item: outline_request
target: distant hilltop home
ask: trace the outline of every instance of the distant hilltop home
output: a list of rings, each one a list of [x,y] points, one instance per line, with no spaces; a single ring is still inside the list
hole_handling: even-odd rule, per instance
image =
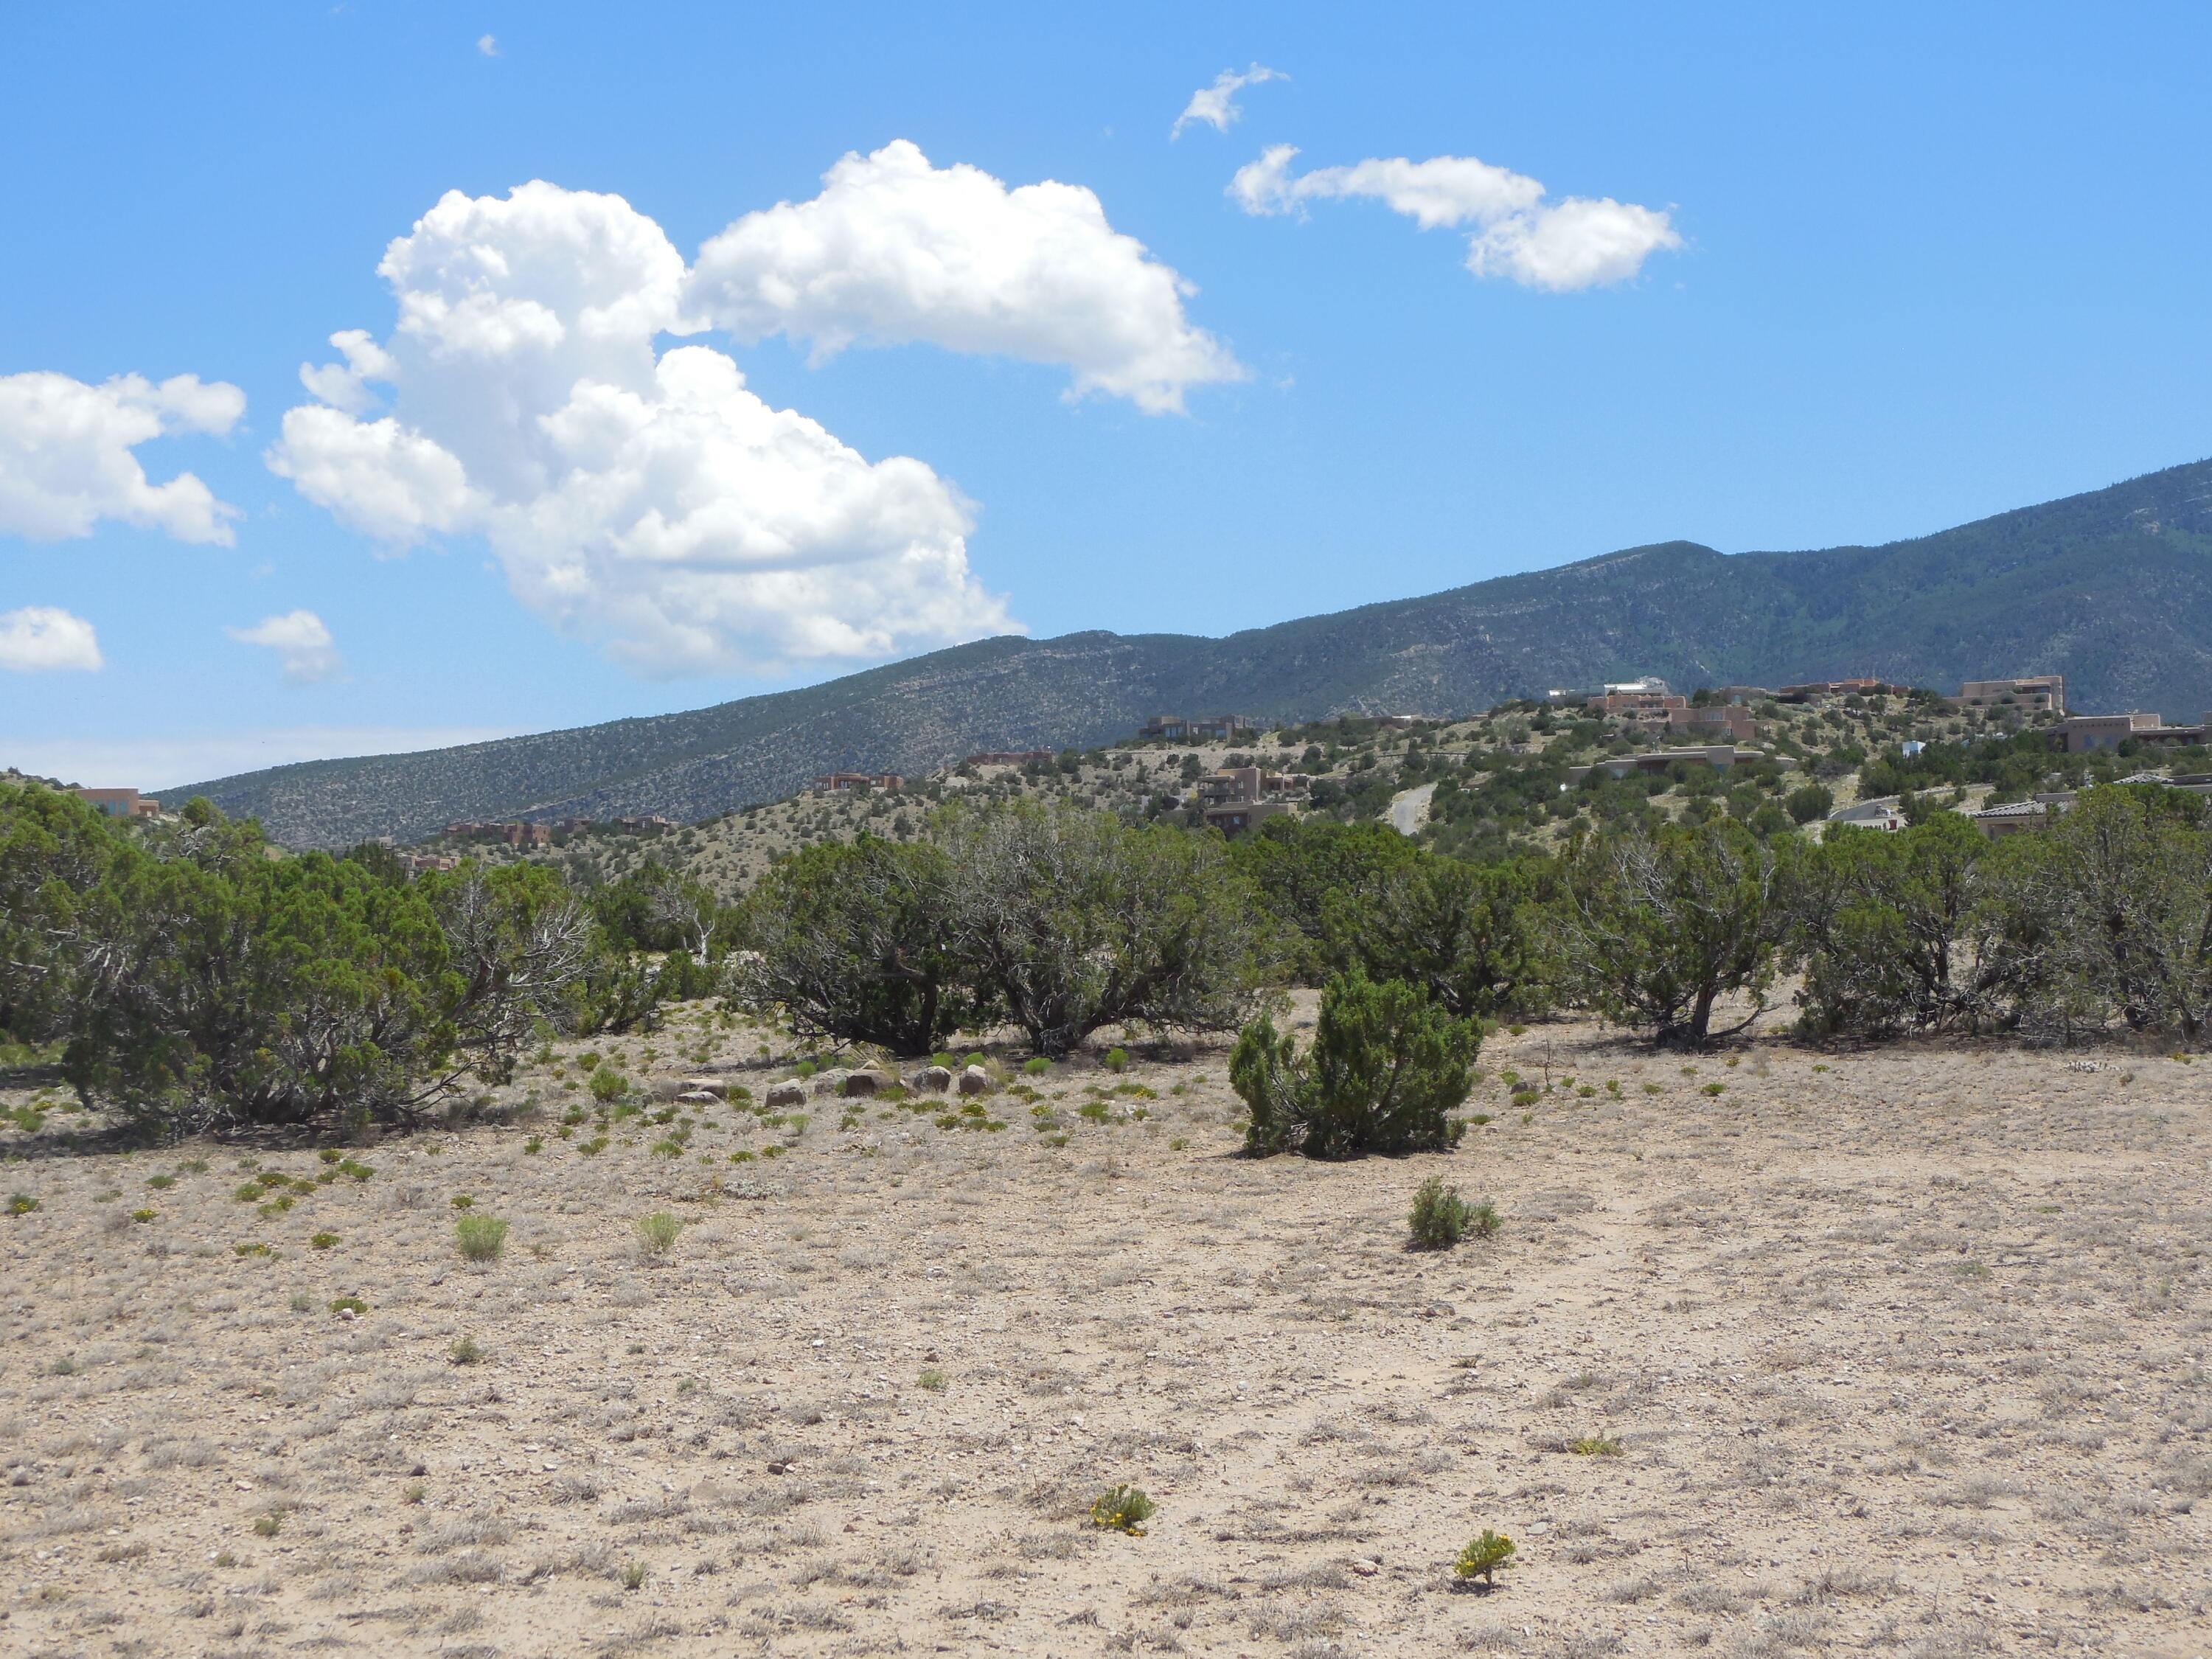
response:
[[[1240,767],[1217,771],[1198,779],[1196,793],[1208,824],[1232,838],[1269,817],[1291,815],[1296,810],[1290,803],[1276,798],[1290,793],[1300,781],[1266,772],[1256,767]]]
[[[2027,713],[2065,714],[2065,682],[2063,675],[2048,675],[1994,680],[1963,682],[1957,702],[1963,707],[1985,708],[2012,707]]]
[[[2059,724],[2066,753],[2079,753],[2115,749],[2124,742],[2182,746],[2204,744],[2212,727],[2212,711],[2204,714],[2203,723],[2193,726],[2167,726],[2159,714],[2140,711],[2120,714],[2071,716]]]
[[[136,788],[94,788],[76,787],[69,792],[85,802],[101,816],[123,819],[158,817],[161,808],[159,799],[143,797]]]
[[[1212,716],[1188,717],[1174,715],[1158,715],[1147,721],[1140,734],[1144,738],[1190,741],[1211,739],[1231,742],[1238,733],[1257,731],[1253,721],[1233,714]]]
[[[906,781],[902,775],[872,775],[842,771],[817,776],[812,786],[817,792],[834,793],[859,789],[900,790]]]
[[[1852,696],[1905,696],[1911,691],[1911,687],[1869,678],[1855,678],[1826,682],[1814,682],[1779,687],[1776,695],[1779,702],[1809,702]]]
[[[1048,750],[1033,750],[1020,751],[994,751],[974,754],[965,757],[962,764],[972,766],[1000,765],[1023,766],[1050,763],[1054,759],[1054,751]]]
[[[639,817],[625,817],[615,820],[616,826],[623,831],[635,833],[651,831],[656,832],[672,830],[678,827],[675,821],[660,815],[648,815]],[[894,780],[888,787],[897,787],[897,781]]]
[[[1586,711],[1594,708],[1629,728],[1711,737],[1726,736],[1731,744],[1756,742],[1759,732],[1748,709],[1736,703],[1692,707],[1688,697],[1668,692],[1664,680],[1649,678],[1607,687],[1602,696],[1585,705]]]

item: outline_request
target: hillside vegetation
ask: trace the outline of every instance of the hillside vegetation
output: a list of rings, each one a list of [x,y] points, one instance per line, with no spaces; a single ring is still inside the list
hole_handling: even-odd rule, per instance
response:
[[[1395,711],[1445,716],[1561,687],[1655,672],[1679,684],[1765,684],[1862,675],[1949,690],[1965,677],[2059,672],[2082,709],[2153,708],[2196,718],[2212,681],[2212,460],[1887,546],[1727,556],[1691,542],[1661,542],[1562,567],[1216,638],[1088,632],[1051,640],[990,639],[806,688],[681,713],[416,754],[308,763],[185,786],[235,816],[254,816],[284,845],[338,848],[377,834],[415,840],[455,819],[662,815],[690,822],[788,795],[815,775],[840,768],[922,775],[976,751],[1088,748],[1123,737],[1158,712],[1236,712],[1271,722]]]

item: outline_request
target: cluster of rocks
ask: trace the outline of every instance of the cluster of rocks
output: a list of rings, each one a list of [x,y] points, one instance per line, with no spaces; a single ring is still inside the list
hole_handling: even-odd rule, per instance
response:
[[[871,1097],[897,1084],[915,1093],[982,1095],[992,1088],[992,1077],[983,1066],[970,1064],[957,1071],[939,1065],[929,1065],[903,1077],[876,1067],[835,1068],[816,1073],[811,1079],[787,1079],[769,1087],[764,1104],[776,1109],[804,1104],[809,1097]],[[681,1104],[704,1106],[726,1102],[731,1085],[719,1076],[659,1079],[653,1087],[656,1097]]]
[[[945,1066],[931,1065],[904,1077],[877,1068],[833,1069],[817,1073],[811,1079],[787,1079],[769,1087],[764,1103],[772,1109],[803,1104],[809,1096],[858,1098],[873,1097],[898,1084],[916,1093],[981,1095],[993,1086],[989,1073],[981,1065],[969,1065],[957,1073]]]

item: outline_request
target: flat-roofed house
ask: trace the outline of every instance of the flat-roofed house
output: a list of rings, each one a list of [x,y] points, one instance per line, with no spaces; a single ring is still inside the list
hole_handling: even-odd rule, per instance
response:
[[[161,810],[159,799],[143,797],[136,788],[96,788],[76,787],[69,792],[85,802],[102,816],[124,819],[157,817]]]

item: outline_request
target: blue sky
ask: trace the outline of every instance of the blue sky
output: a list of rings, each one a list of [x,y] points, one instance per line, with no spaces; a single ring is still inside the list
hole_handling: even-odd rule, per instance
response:
[[[148,788],[317,753],[365,752],[690,707],[806,682],[1000,628],[1221,633],[1683,536],[1731,551],[1882,542],[2205,456],[2212,364],[2212,103],[2202,93],[2212,17],[2203,6],[1500,6],[964,8],[240,3],[0,9],[0,763]],[[1170,131],[1197,89],[1257,64],[1278,74],[1232,92],[1241,118]],[[1012,262],[1012,276],[945,276],[946,247]],[[389,282],[378,264],[404,237],[408,269]]]

